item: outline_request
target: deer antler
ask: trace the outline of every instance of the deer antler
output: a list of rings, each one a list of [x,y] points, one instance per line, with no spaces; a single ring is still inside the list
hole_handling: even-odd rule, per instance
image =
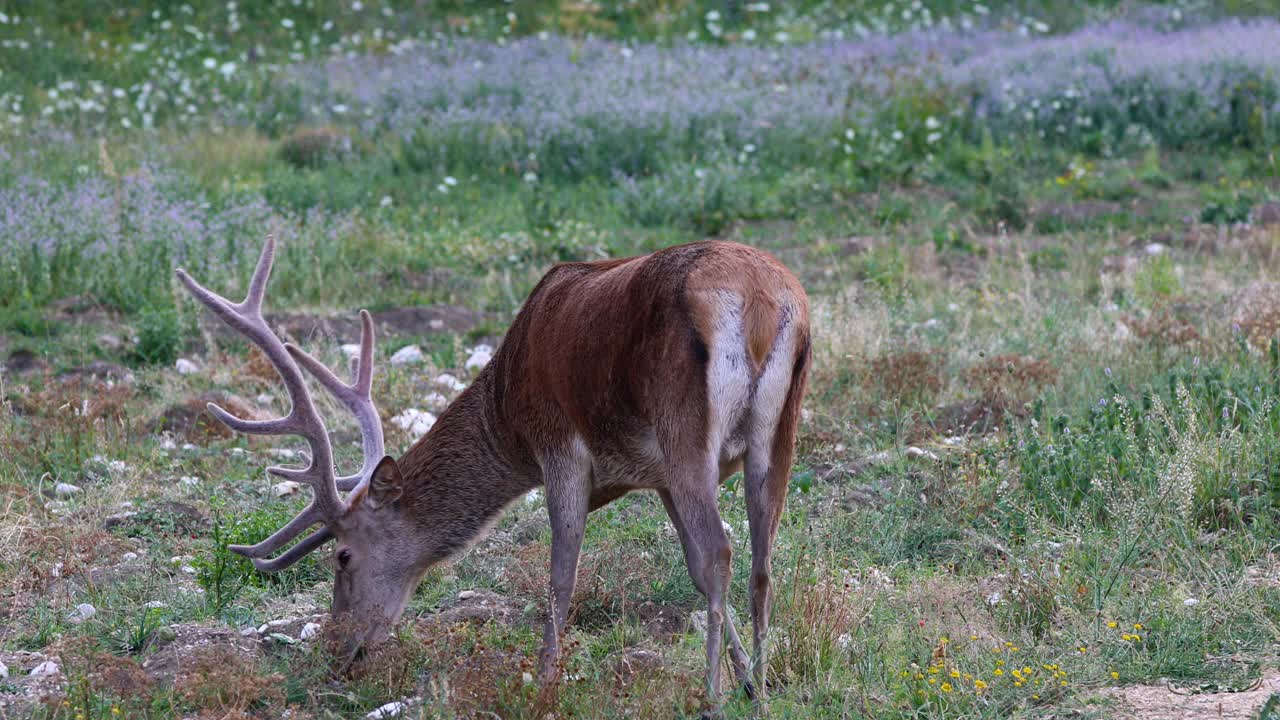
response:
[[[338,491],[353,490],[366,483],[385,452],[380,419],[371,398],[374,335],[372,319],[366,311],[361,310],[362,332],[359,357],[353,361],[353,383],[343,383],[327,367],[292,344],[284,344],[270,329],[262,314],[262,304],[275,253],[275,238],[268,236],[244,301],[235,304],[201,286],[180,268],[176,275],[191,293],[225,322],[261,349],[282,379],[291,402],[291,410],[285,417],[263,421],[241,420],[212,402],[207,409],[229,428],[247,434],[270,435],[298,435],[310,445],[310,464],[304,468],[273,466],[267,471],[276,476],[311,485],[315,496],[307,508],[262,542],[251,546],[231,545],[231,550],[252,559],[259,571],[272,572],[288,567],[332,537],[328,525],[342,516],[348,507]],[[325,424],[315,407],[299,366],[306,368],[320,383],[355,415],[361,428],[364,462],[359,474],[337,479],[332,447]],[[277,557],[269,557],[315,523],[326,524]]]

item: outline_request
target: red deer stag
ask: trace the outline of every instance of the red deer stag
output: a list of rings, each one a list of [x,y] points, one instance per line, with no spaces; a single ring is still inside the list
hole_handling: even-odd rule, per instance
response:
[[[707,687],[709,703],[718,703],[722,639],[727,638],[735,675],[749,693],[764,694],[770,599],[770,554],[787,492],[809,355],[808,298],[795,277],[770,254],[739,244],[707,240],[633,258],[557,265],[539,282],[517,315],[494,358],[419,441],[397,460],[385,455],[381,423],[371,397],[374,331],[369,313],[361,311],[362,338],[350,385],[295,345],[282,343],[263,319],[262,304],[276,246],[269,237],[242,303],[231,303],[178,270],[178,278],[208,308],[261,349],[281,376],[293,407],[285,418],[263,421],[242,420],[211,403],[208,410],[232,429],[248,434],[299,435],[311,446],[307,468],[270,467],[271,474],[312,485],[315,498],[303,512],[258,545],[231,547],[265,572],[280,571],[331,539],[336,539],[333,615],[360,623],[346,641],[347,659],[386,636],[426,571],[474,543],[514,500],[543,485],[552,532],[550,600],[540,667],[543,681],[553,679],[588,513],[635,489],[656,490],[678,533],[693,582],[707,600]],[[752,556],[750,587],[755,656],[749,660],[734,625],[725,621],[732,551],[717,508],[718,485],[739,468],[744,470]],[[364,466],[355,476],[337,477],[330,437],[305,385],[304,368],[357,417],[362,435]],[[277,556],[273,555],[315,524],[322,526]]]

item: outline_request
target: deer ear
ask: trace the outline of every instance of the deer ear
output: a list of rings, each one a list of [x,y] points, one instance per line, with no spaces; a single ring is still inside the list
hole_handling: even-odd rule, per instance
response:
[[[389,456],[385,456],[374,469],[368,488],[367,500],[374,509],[389,506],[401,497],[404,488],[403,477],[395,460]]]

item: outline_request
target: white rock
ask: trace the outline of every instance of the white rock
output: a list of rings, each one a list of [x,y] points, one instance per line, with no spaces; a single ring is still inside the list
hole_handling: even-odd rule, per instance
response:
[[[168,451],[177,449],[177,445],[173,438],[167,434],[166,434],[161,437],[159,444],[160,450]]]
[[[419,436],[425,434],[435,423],[437,419],[434,414],[414,408],[409,408],[391,418],[392,423],[411,434]]]
[[[1183,605],[1186,607],[1194,607],[1199,604],[1199,600],[1196,598],[1188,598],[1183,601]]]
[[[180,479],[180,483],[186,486],[196,486],[200,484],[200,478],[193,476],[182,476]]]
[[[359,356],[360,352],[360,344],[343,344],[340,349],[344,356],[348,358],[354,358]]]
[[[168,604],[162,601],[156,600],[152,600],[144,604],[144,608],[151,609],[163,609],[168,607]]]
[[[269,624],[263,624],[257,628],[256,631],[258,635],[265,634],[269,629]]]
[[[1149,243],[1144,248],[1144,252],[1149,256],[1156,256],[1161,255],[1168,251],[1169,247],[1161,243]]]
[[[366,717],[370,720],[385,720],[400,716],[408,709],[408,705],[402,701],[393,701],[383,705],[367,714]]]
[[[175,368],[180,375],[191,375],[199,372],[199,366],[192,360],[185,358],[179,358],[175,364]]]
[[[137,559],[138,557],[137,553],[133,552],[125,552],[121,557],[122,562],[130,562]]]
[[[523,683],[526,685],[532,684],[534,679],[531,673],[527,671],[523,673],[522,678]]]
[[[392,365],[400,366],[421,363],[424,359],[424,355],[421,349],[415,345],[412,345],[402,348],[391,356],[390,361]]]
[[[46,660],[38,665],[29,672],[30,677],[41,677],[54,675],[60,673],[60,668],[57,662],[53,660]]]
[[[274,396],[264,393],[259,395],[255,398],[256,402],[261,405],[271,405],[274,401]]]
[[[283,448],[273,448],[268,450],[268,454],[274,457],[282,459],[293,459],[297,454],[297,452],[291,449]]]
[[[67,502],[53,500],[55,501],[49,501],[44,504],[44,508],[49,512],[53,514],[60,514],[65,512],[67,508]]]
[[[915,446],[911,446],[906,449],[905,453],[907,458],[916,459],[921,459],[931,461],[939,461],[939,456],[932,452]]]
[[[244,448],[235,447],[237,448],[231,448],[230,453],[232,455],[240,456],[249,454]]]
[[[189,565],[183,565],[180,569],[184,574],[191,575],[196,575],[196,570],[193,566]]]
[[[535,488],[527,494],[524,498],[525,505],[533,505],[540,501],[541,497],[541,492]]]
[[[492,348],[486,345],[480,345],[473,349],[465,363],[464,368],[469,371],[478,371],[487,365],[492,358]]]
[[[62,482],[60,482],[55,485],[54,491],[56,496],[63,497],[67,497],[81,492],[81,488],[75,485]]]
[[[286,497],[298,493],[302,487],[300,483],[293,481],[282,481],[272,486],[272,492],[275,497]]]
[[[426,395],[423,402],[432,410],[437,412],[447,408],[449,401],[445,396],[437,392],[431,392]]]
[[[466,385],[453,375],[447,373],[437,376],[434,382],[438,385],[450,391],[458,392],[466,388]]]
[[[81,603],[70,613],[67,619],[71,624],[81,624],[96,615],[96,609],[93,605],[86,603]]]
[[[7,666],[0,660],[0,679],[7,679],[9,676],[9,670]]]
[[[256,628],[250,627],[246,627],[239,632],[242,637],[253,637],[258,636],[259,632]]]
[[[299,636],[300,639],[305,641],[310,640],[318,636],[321,630],[321,625],[313,622],[307,622],[301,629]]]
[[[477,595],[477,592],[473,590],[463,590],[458,595],[459,600],[467,600],[473,598]]]

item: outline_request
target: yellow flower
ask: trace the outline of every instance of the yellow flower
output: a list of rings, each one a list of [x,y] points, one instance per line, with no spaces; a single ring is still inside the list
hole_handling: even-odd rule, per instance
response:
[[[987,683],[980,679],[976,679],[974,684],[976,689],[980,691],[987,688]]]
[[[1015,681],[1015,687],[1022,687],[1024,683],[1022,682],[1024,681]]]
[[[950,642],[948,637],[943,635],[940,639],[940,644],[945,645],[949,643]]]
[[[1006,663],[1002,660],[997,660],[996,663],[997,667],[1003,667]]]
[[[1140,623],[1136,623],[1133,625],[1133,629],[1139,631],[1144,629],[1142,624]]]
[[[937,683],[937,679],[932,677],[928,679],[928,683],[931,684],[935,684]]]
[[[1078,646],[1078,652],[1082,653],[1086,653],[1088,649],[1084,646],[1080,646],[1079,648]]]
[[[1106,624],[1108,628],[1114,629],[1118,627],[1118,623],[1115,621],[1110,621]]]
[[[1012,676],[1017,679],[1022,679],[1023,675],[1019,669],[1013,669],[1012,672]]]
[[[1033,694],[1031,697],[1033,698],[1031,699],[1039,700],[1040,698],[1041,697],[1037,694]]]
[[[1022,668],[1022,671],[1024,675],[1030,675],[1033,671],[1033,670],[1030,666],[1026,666]]]
[[[927,670],[931,674],[936,674],[939,672],[939,668],[936,666],[932,666]]]
[[[941,690],[945,693],[949,693],[952,691],[952,687],[950,683],[944,682],[941,686]]]
[[[970,638],[971,641],[976,641],[978,638],[978,636],[976,635],[971,635]]]
[[[1112,679],[1117,681],[1119,677],[1119,673],[1113,670],[1110,674]]]
[[[1004,672],[1002,669],[998,668],[994,670],[993,674],[996,676],[1003,676]]]
[[[1059,682],[1061,686],[1066,686],[1068,685],[1067,681],[1063,680]]]
[[[954,669],[948,674],[953,678],[958,678],[961,676],[959,671]]]
[[[1141,640],[1140,636],[1135,634],[1131,636],[1133,641],[1137,642]]]

